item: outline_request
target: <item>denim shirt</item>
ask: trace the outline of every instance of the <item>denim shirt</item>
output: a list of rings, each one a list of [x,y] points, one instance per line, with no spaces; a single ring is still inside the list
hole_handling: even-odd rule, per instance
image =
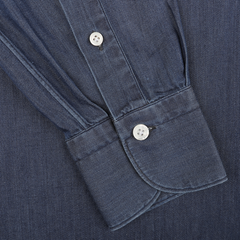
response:
[[[212,137],[192,88],[189,76],[188,61],[189,57],[178,4],[176,0],[163,1],[149,0],[145,1],[123,0],[91,0],[15,1],[0,0],[0,66],[35,107],[60,128],[64,134],[67,146],[87,185],[92,196],[110,229],[117,230],[142,214],[183,194],[208,188],[227,181],[227,177]],[[94,36],[102,38],[101,45],[94,44]],[[144,140],[137,136],[143,134]]]

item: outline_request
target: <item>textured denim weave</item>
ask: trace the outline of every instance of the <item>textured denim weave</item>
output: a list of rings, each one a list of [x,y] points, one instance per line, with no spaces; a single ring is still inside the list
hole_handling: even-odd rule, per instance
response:
[[[109,226],[114,229],[121,227],[144,212],[185,193],[210,187],[226,180],[226,175],[213,140],[191,88],[188,73],[188,61],[186,34],[183,30],[182,20],[186,19],[176,1],[156,1],[138,2],[128,1],[122,2],[114,1],[110,4],[104,1],[59,1],[50,3],[21,1],[17,3],[1,1],[1,56],[0,63],[2,68],[16,85],[35,106],[39,110],[63,130],[70,151],[97,205]],[[138,142],[132,135],[132,128],[139,123],[155,127],[146,141]],[[100,31],[104,37],[103,50],[93,47],[88,40],[89,34],[94,31]]]

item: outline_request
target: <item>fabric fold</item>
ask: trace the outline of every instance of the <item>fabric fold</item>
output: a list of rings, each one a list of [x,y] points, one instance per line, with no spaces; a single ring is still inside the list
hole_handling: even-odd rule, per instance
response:
[[[89,190],[108,225],[113,230],[117,230],[145,212],[161,205],[187,192],[192,192],[208,188],[226,181],[227,177],[210,132],[203,117],[193,91],[191,87],[187,87],[174,94],[136,110],[115,121],[109,119],[82,133],[77,135],[66,141],[69,149],[87,185]],[[141,123],[151,128],[148,138],[140,142],[133,137],[132,130],[135,125]]]
[[[132,164],[138,173],[150,186],[161,191],[176,193],[183,193],[201,190],[226,181],[226,174],[212,137],[198,104],[191,86],[189,86],[169,96],[133,112],[115,122],[114,123],[120,137],[125,150]],[[138,124],[144,124],[152,129],[148,138],[143,141],[139,141],[132,136],[132,129]]]

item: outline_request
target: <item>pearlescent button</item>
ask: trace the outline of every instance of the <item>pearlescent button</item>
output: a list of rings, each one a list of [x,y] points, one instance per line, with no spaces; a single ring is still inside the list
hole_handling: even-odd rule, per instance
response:
[[[133,130],[133,135],[135,139],[140,140],[145,140],[149,135],[149,129],[146,125],[142,124],[139,124],[135,126]]]
[[[95,46],[101,46],[101,45],[103,41],[103,37],[101,33],[97,32],[93,32],[90,36],[89,39],[91,44]]]

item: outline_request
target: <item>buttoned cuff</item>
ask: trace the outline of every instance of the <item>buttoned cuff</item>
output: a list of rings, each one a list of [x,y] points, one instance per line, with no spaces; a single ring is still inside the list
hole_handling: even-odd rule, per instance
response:
[[[202,114],[191,87],[186,88],[162,99],[130,112],[116,121],[107,120],[68,140],[67,145],[79,168],[93,197],[111,230],[119,229],[143,213],[149,210],[185,193],[204,189],[221,183],[227,180],[226,174],[216,148],[210,132]],[[138,140],[133,134],[133,128],[140,123],[149,128],[149,135],[143,140]]]

